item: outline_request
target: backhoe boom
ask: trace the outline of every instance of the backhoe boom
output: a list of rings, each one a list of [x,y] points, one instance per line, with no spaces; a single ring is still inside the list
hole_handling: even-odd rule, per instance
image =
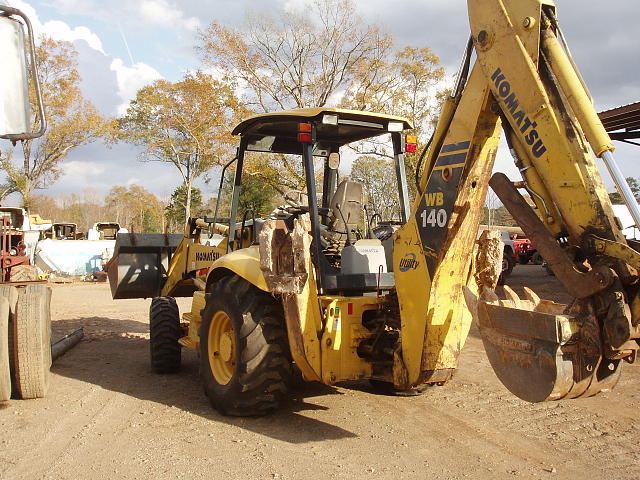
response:
[[[638,303],[633,285],[637,282],[638,253],[628,246],[616,221],[591,151],[609,160],[613,146],[596,113],[577,71],[560,44],[554,4],[550,1],[530,0],[468,0],[472,40],[478,58],[466,80],[465,76],[446,102],[419,180],[420,192],[415,201],[409,222],[395,234],[394,265],[409,257],[417,259],[410,270],[399,269],[396,278],[402,318],[402,357],[409,384],[445,381],[454,370],[470,324],[464,308],[462,290],[477,288],[472,275],[473,262],[469,247],[474,241],[500,134],[503,128],[524,181],[519,183],[534,203],[533,209],[504,176],[491,180],[492,188],[541,253],[565,287],[578,298],[565,318],[532,319],[530,310],[509,308],[509,314],[527,318],[516,332],[501,330],[491,320],[484,305],[469,305],[479,320],[486,348],[498,352],[489,358],[502,381],[505,371],[516,369],[520,379],[530,376],[544,376],[543,381],[530,380],[538,392],[527,392],[507,383],[507,388],[528,399],[540,400],[597,393],[598,380],[604,390],[616,382],[602,380],[616,377],[620,358],[633,359],[638,346]],[[550,325],[573,332],[564,345],[558,336],[543,359],[537,329],[546,320]],[[571,351],[574,376],[561,373],[559,357]],[[606,367],[594,379],[599,365]],[[489,295],[484,297],[494,303],[496,299]],[[501,316],[493,308],[491,316]]]

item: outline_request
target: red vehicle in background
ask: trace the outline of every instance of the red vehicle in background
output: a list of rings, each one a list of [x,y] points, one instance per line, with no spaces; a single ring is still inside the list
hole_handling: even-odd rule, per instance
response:
[[[527,264],[530,262],[534,264],[538,265],[542,264],[543,260],[538,252],[534,244],[527,238],[521,235],[517,235],[514,239],[514,247],[516,255],[520,264]]]

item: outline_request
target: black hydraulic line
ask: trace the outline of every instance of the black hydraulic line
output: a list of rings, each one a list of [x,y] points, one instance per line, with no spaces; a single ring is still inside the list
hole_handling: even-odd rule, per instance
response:
[[[314,172],[313,159],[313,143],[303,143],[302,145],[305,174],[305,179],[307,187],[307,193],[309,201],[309,211],[312,234],[312,240],[311,251],[313,262],[317,269],[316,282],[319,295],[324,293],[324,288],[325,266],[323,260],[322,248],[320,240],[321,236],[318,207],[317,202],[317,195]],[[315,125],[312,124],[313,131],[312,135],[315,141]]]

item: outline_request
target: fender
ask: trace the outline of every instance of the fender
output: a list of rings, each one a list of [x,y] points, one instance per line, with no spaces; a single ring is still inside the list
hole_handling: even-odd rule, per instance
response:
[[[226,275],[230,271],[234,273],[265,292],[269,292],[266,281],[260,266],[259,246],[255,245],[229,253],[214,261],[207,277],[207,286],[208,286]]]

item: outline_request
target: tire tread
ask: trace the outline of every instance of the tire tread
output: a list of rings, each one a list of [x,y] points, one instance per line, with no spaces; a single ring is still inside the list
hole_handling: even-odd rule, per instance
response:
[[[257,416],[264,415],[278,408],[287,396],[292,374],[292,367],[281,305],[272,295],[257,288],[238,276],[231,276],[217,282],[208,296],[205,308],[202,312],[201,347],[202,374],[206,393],[213,406],[223,414],[238,416]],[[214,313],[221,309],[226,310],[238,332],[236,339],[238,352],[234,374],[228,385],[222,386],[215,381],[209,365],[206,341],[209,325]]]
[[[151,366],[153,371],[160,374],[173,373],[177,372],[181,366],[181,345],[177,342],[182,336],[182,329],[180,325],[180,321],[179,310],[175,298],[171,297],[156,297],[152,299],[149,316],[150,320],[150,348]]]

